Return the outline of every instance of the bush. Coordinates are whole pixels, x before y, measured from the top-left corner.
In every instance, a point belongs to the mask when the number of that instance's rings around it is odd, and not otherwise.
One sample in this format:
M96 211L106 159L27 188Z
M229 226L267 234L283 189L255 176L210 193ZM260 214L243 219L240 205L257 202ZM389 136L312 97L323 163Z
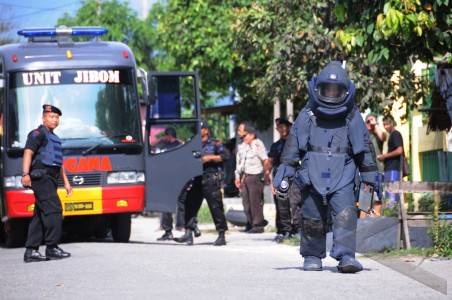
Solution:
M435 254L440 255L438 256L448 257L452 256L452 224L447 224L444 220L443 222L439 222L437 227L432 227L429 232L430 235L433 241Z

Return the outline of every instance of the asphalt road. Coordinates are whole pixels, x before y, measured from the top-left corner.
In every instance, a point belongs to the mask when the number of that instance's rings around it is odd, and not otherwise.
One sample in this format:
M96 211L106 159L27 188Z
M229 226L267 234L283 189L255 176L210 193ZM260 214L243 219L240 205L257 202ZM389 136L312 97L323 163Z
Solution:
M0 299L208 299L450 299L452 293L449 280L448 296L409 277L410 273L404 275L389 264L382 264L368 257L359 257L366 270L356 274L339 274L336 269L337 264L331 257L324 260L325 271L319 272L305 272L301 270L302 262L297 247L272 243L273 233L251 235L231 230L227 237L229 245L222 247L211 246L216 236L205 231L192 247L169 242L156 242L156 238L163 233L157 230L159 220L139 217L133 220L132 241L127 244L117 244L110 242L89 242L62 244L65 250L72 252L73 257L65 260L26 264L22 261L24 249L0 249ZM440 278L450 279L452 264L450 260L437 262L433 261L426 263L430 272L422 274L439 274ZM414 269L421 270L418 263Z

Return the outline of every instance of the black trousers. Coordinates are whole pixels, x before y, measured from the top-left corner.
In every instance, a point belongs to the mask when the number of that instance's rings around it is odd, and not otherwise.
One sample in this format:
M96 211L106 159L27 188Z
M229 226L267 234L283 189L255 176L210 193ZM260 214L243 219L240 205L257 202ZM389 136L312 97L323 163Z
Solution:
M185 225L185 203L187 196L188 191L191 187L191 183L188 185L184 186L178 198L177 204L176 215L176 227L184 227ZM161 214L161 227L166 231L171 231L173 228L173 214L169 212L166 212Z
M206 173L200 176L195 177L192 188L188 191L185 208L185 214L186 228L190 229L194 229L194 225L196 221L196 217L204 198L206 199L210 211L217 231L225 231L228 229L224 212L221 189L221 183L215 173Z
M32 180L32 189L34 193L36 202L35 205L34 214L29 226L27 240L25 244L26 248L32 248L37 249L43 242L48 246L55 246L58 244L61 237L62 229L62 209L60 201L57 194L57 178L49 175L43 175L42 178Z
M278 234L290 233L297 234L301 229L301 225L300 208L302 196L300 187L294 181L290 187L287 200L279 200L274 196L274 200L276 208L276 226Z

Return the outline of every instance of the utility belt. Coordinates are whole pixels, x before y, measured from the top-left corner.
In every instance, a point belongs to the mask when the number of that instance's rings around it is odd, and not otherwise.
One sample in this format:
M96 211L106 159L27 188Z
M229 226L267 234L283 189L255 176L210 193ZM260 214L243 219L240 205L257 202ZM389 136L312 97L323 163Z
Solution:
M207 184L212 185L221 186L223 182L224 178L224 173L221 171L213 171L209 172L204 172L202 176L202 178L203 184Z
M33 180L38 180L42 178L46 175L56 179L59 177L61 169L60 167L50 167L40 166L36 168L33 168L30 172L30 178Z

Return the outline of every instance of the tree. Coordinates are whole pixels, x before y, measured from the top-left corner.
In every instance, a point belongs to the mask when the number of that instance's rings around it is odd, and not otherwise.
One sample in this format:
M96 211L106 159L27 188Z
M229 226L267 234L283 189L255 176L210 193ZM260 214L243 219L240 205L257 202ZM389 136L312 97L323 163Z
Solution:
M57 21L58 25L75 26L102 26L108 28L108 33L101 39L115 41L120 41L128 44L134 54L138 65L142 66L148 69L155 69L151 56L153 49L154 32L152 28L148 28L146 23L138 18L136 13L129 7L127 2L121 4L116 0L101 1L91 0L85 0L74 17L66 14Z
M362 108L368 107L378 111L392 104L394 99L403 96L413 105L420 95L416 94L416 81L412 79L411 67L417 58L430 63L436 55L445 55L450 48L451 40L450 27L452 23L451 11L448 7L448 0L438 0L423 5L417 0L362 1L358 0L318 1L256 1L251 7L241 10L235 27L238 34L237 46L244 57L247 65L256 70L252 85L262 101L267 101L271 99L292 100L300 106L307 100L306 81L331 59L343 59L347 61L347 68L357 87L357 104ZM396 90L391 79L397 69L401 75Z
M9 9L4 7L0 7L2 8L2 14L0 17L0 45L2 45L12 43L17 41L17 39L12 38L11 35L12 31L14 27L12 22L8 20L7 16L9 15Z
M209 92L216 91L226 96L231 86L236 88L237 82L241 80L241 61L237 52L233 48L234 36L231 28L235 18L235 8L250 2L246 0L222 1L212 1L198 0L194 1L174 0L155 4L150 15L157 27L157 40L159 48L173 61L166 66L181 70L197 70L202 78L201 90L205 98Z
M382 90L380 107L390 106L395 98L403 95L410 107L416 106L417 100L423 96L418 87L424 83L413 77L412 66L417 59L427 63L433 63L435 58L445 56L448 52L452 43L452 11L449 6L449 0L424 1L414 0L361 1L353 0L339 0L334 10L337 21L336 40L348 57L360 57L363 65L374 79L372 84ZM396 88L381 78L390 78L396 69L400 71L400 79Z

